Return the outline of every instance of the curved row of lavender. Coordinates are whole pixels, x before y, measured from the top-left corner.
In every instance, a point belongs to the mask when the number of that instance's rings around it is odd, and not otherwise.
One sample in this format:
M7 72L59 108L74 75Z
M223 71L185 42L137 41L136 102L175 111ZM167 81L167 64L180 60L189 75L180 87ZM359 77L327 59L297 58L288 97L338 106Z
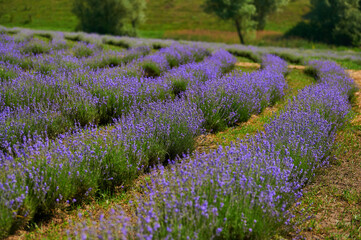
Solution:
M149 78L155 82L160 81L164 85L174 86L175 77L171 72L183 72L179 75L185 81L187 73L189 85L177 97L164 100L160 99L151 99L128 108L129 111L108 127L100 128L89 126L84 129L78 128L53 140L48 139L45 135L45 140L40 137L23 137L23 143L14 145L10 151L1 153L0 196L1 219L0 224L1 233L7 234L18 227L42 214L46 214L56 207L66 202L71 204L105 189L110 190L116 186L125 186L131 181L150 166L159 163L163 163L170 159L194 149L194 138L204 132L206 117L192 97L191 91L196 88L204 89L215 76L219 81L218 93L222 95L213 94L220 105L213 114L227 110L228 104L232 104L230 100L235 101L234 106L241 104L245 105L254 103L258 106L264 105L265 99L269 99L271 103L284 94L285 82L282 74L285 70L285 63L279 58L275 58L277 65L265 66L261 72L269 71L269 78L262 78L268 74L259 74L241 75L235 72L222 76L234 66L235 60L228 52L220 50L214 53L203 62L188 64L167 72L159 78ZM257 94L237 98L238 92L231 88L229 84L237 85L243 92L257 92ZM240 116L231 111L232 121L226 120L230 125L237 121L246 120L245 116ZM152 88L152 81L140 83L146 88ZM117 70L109 69L103 70L109 74L117 74ZM249 111L256 113L262 109L249 107ZM249 116L249 112L241 112ZM175 96L174 89L170 88ZM233 78L232 82L226 81ZM87 85L82 82L82 87ZM97 85L92 85L91 90ZM274 91L279 91L277 96ZM106 89L107 85L101 87ZM114 89L109 87L108 91Z
M110 211L108 218L101 215L100 219L93 221L73 224L72 228L68 231L69 237L79 239L268 239L282 227L290 225L293 217L290 210L302 195L302 188L314 174L314 170L327 164L337 129L346 121L350 106L349 99L355 90L355 85L343 69L331 62L314 61L309 64L317 73L318 83L304 89L269 123L265 125L265 132L225 148L220 147L214 152L186 156L181 163L173 163L168 169L160 166L151 172L150 179L144 187L143 197L135 205L136 211L131 221L120 209Z

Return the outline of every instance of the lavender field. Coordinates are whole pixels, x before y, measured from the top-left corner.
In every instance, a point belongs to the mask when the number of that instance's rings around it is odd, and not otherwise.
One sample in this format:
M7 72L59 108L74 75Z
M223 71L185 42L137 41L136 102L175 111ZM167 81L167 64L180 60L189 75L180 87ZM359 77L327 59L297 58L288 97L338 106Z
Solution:
M337 131L349 120L352 98L357 89L354 82L342 67L329 60L314 60L322 58L360 62L360 55L344 52L302 52L290 49L258 48L247 46L114 37L89 34L36 31L3 28L0 40L0 238L5 238L30 225L52 216L55 210L78 206L107 192L114 192L121 188L128 189L138 177L146 175L148 180L136 202L131 203L131 211L124 212L121 206L97 219L73 222L66 229L66 236L71 239L266 239L286 228L297 229L291 209L298 205L303 195L303 189L314 176L317 169L328 165ZM285 101L285 106L263 126L264 131L208 152L195 151L198 136L209 135L240 125L280 101ZM306 64L305 72L315 78L315 82L285 100L289 87L287 77L290 73L288 63ZM234 66L238 62L237 55L261 63L261 68L247 73Z

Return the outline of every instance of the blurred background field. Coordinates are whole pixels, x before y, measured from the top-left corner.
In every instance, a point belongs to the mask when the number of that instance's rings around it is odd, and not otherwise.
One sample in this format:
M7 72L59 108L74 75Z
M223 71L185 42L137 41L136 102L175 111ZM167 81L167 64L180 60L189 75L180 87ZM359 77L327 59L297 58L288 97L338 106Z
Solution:
M148 0L145 14L146 18L145 22L139 25L139 29L138 33L139 37L154 38L168 38L178 40L207 41L212 42L239 43L239 41L233 22L220 20L217 16L205 13L202 8L203 0ZM74 31L77 24L77 18L72 12L72 0L14 0L10 1L2 0L0 3L0 24L7 27L22 27L36 29L66 31ZM271 14L263 31L255 31L247 36L247 44L254 45L270 45L286 47L321 48L327 48L346 49L343 47L338 47L329 45L322 43L315 43L299 38L284 37L285 33L293 28L300 22L306 19L311 7L310 0L295 0L289 2L289 4L276 13ZM358 48L353 48L353 50L358 50Z

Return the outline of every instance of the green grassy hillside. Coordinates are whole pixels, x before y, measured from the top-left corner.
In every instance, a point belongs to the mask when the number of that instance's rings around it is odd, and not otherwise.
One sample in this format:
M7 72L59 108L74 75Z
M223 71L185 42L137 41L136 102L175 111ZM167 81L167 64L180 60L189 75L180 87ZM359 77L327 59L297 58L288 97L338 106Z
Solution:
M203 0L148 0L147 17L147 21L139 27L140 37L168 38L210 41L219 41L231 43L238 43L238 39L233 26L232 22L221 21L215 16L204 13L201 7ZM77 19L71 12L72 0L0 0L0 24L9 27L22 27L40 29L68 31L73 31L77 23ZM271 16L266 28L266 30L253 35L249 40L253 43L278 41L280 36L286 31L295 26L310 9L310 0L293 0L286 8Z

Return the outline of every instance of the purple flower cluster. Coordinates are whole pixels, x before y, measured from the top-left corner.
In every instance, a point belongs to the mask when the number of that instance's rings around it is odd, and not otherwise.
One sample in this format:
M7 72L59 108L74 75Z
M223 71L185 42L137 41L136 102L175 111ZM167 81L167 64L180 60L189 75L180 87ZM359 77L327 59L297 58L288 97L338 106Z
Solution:
M183 65L179 67L166 72L161 76L165 81L171 85L172 91L174 95L178 95L188 89L196 87L203 84L208 80L213 79L217 79L226 73L233 69L236 59L231 54L223 50L219 50L214 52L211 56L207 58L203 61L198 63L195 62Z
M313 175L315 169L326 164L337 128L343 124L350 109L348 99L350 90L355 87L352 81L342 70L327 71L328 62L317 62L318 75L322 76L319 83L300 91L297 97L280 113L276 115L270 123L265 125L265 132L225 148L220 147L212 153L188 155L182 162L173 164L167 168L160 166L151 172L150 180L145 187L144 197L138 200L135 218L138 222L132 225L129 221L123 221L117 230L113 227L104 227L105 222L115 223L112 219L124 219L122 212L112 212L110 219L101 219L98 224L104 228L93 226L89 232L86 222L74 231L69 235L77 238L84 237L95 237L94 233L106 233L110 236L118 236L124 239L131 237L142 239L211 239L215 238L226 239L263 239L268 238L293 218L289 211L290 207L302 196L302 188ZM117 235L121 226L129 228L127 235Z
M162 72L164 72L170 69L187 63L200 61L204 58L209 55L209 52L205 49L198 46L191 46L176 44L174 44L169 47L160 49L156 54L153 54L137 60L129 65L139 66L144 71L146 76L155 77L160 76Z
M277 56L270 54L265 54L267 55L263 55L261 61L261 68L263 69L267 69L267 67L269 71L273 71L272 70L279 73L286 74L288 70L287 62L281 58Z

